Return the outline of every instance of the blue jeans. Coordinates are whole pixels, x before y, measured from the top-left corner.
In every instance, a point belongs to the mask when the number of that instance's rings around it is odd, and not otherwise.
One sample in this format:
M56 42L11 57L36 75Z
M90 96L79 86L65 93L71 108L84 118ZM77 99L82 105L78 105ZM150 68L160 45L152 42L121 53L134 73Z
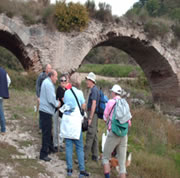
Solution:
M84 155L83 140L83 136L81 131L80 139L79 140L71 139L65 139L66 147L66 157L67 169L72 169L73 167L72 159L73 151L73 143L74 143L76 148L76 152L78 159L79 167L80 171L84 171L85 170L84 161Z
M6 132L6 125L4 113L3 106L3 99L0 99L0 122L1 128L1 132Z

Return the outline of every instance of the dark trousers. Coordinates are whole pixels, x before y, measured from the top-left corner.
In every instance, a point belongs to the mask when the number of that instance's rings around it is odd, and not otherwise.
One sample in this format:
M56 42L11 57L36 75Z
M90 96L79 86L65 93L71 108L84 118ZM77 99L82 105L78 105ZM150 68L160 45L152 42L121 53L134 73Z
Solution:
M92 157L93 156L97 158L98 158L98 139L97 135L98 127L98 118L96 114L95 114L91 124L88 128L88 130L86 136L86 142L84 150L85 154L85 159L89 159L88 158L91 150L92 153Z
M52 133L52 115L41 111L39 111L41 121L42 125L42 147L40 153L40 158L44 158L44 157L48 156L48 154L53 148Z

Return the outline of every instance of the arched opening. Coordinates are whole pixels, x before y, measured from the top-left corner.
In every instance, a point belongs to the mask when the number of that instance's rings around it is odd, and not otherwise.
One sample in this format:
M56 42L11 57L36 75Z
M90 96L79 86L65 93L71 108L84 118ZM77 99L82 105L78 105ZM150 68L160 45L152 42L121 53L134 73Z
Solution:
M151 90L146 77L143 71L133 58L124 51L114 47L108 46L96 46L95 48L91 49L84 59L78 71L81 74L77 74L77 80L84 80L86 75L87 76L89 72L93 72L96 74L97 82L97 86L102 89L109 98L111 93L109 90L114 84L118 84L127 92L131 95L130 99L132 104L138 105L144 103L148 103L152 107L152 95ZM85 96L88 96L88 91L84 90L87 92Z
M120 49L125 52L132 57L141 68L143 71L148 81L152 94L153 98L153 102L159 106L160 106L160 109L166 113L173 114L179 114L179 110L180 106L179 99L180 94L178 78L170 62L152 45L147 41L136 38L124 36L114 36L110 34L107 37L108 39L96 43L93 47L94 48L101 46L111 46Z
M22 65L24 69L28 71L33 65L33 64L31 60L28 56L26 50L25 52L25 47L22 41L20 40L18 36L14 34L14 35L11 34L6 31L0 30L0 46L1 46L7 49L13 53L15 55Z

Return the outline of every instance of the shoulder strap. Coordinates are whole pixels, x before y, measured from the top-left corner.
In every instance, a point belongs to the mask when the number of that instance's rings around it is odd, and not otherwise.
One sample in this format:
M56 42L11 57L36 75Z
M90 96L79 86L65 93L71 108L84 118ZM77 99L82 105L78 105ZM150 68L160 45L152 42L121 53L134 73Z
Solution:
M81 113L81 108L78 100L77 97L72 88L70 89L74 96L78 105L80 111Z
M109 114L109 119L107 120L107 124L106 125L108 126L110 120L110 116L112 112L112 111L114 108L116 104L116 101L114 105L113 105Z
M116 101L115 103L112 107L111 112L110 110L109 116L110 116L112 111L114 108L116 104Z

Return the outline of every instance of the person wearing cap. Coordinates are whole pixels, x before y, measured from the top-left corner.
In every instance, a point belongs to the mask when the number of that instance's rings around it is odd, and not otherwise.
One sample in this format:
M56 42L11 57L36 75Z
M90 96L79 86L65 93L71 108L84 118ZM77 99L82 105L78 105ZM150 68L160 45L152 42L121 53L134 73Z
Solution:
M107 126L109 132L104 146L104 150L102 158L102 160L104 171L105 178L109 178L110 176L110 169L109 160L111 159L111 155L114 150L115 148L118 156L118 159L120 171L119 170L120 176L120 178L125 178L126 176L126 165L125 167L126 158L127 146L128 136L126 135L122 137L116 135L112 132L111 127L112 117L115 104L117 99L121 99L121 96L124 92L120 86L116 84L112 87L111 91L112 99L109 100L106 106L104 113L104 121L109 123L108 124Z
M99 90L96 85L96 75L92 72L90 72L86 78L86 84L89 89L90 87L90 94L88 100L87 108L88 112L88 123L89 125L88 130L86 136L85 153L85 160L87 160L89 156L90 151L92 151L92 160L97 161L98 159L98 139L97 135L98 125L98 118L96 113L95 113L97 105L99 104L100 95L99 94Z

